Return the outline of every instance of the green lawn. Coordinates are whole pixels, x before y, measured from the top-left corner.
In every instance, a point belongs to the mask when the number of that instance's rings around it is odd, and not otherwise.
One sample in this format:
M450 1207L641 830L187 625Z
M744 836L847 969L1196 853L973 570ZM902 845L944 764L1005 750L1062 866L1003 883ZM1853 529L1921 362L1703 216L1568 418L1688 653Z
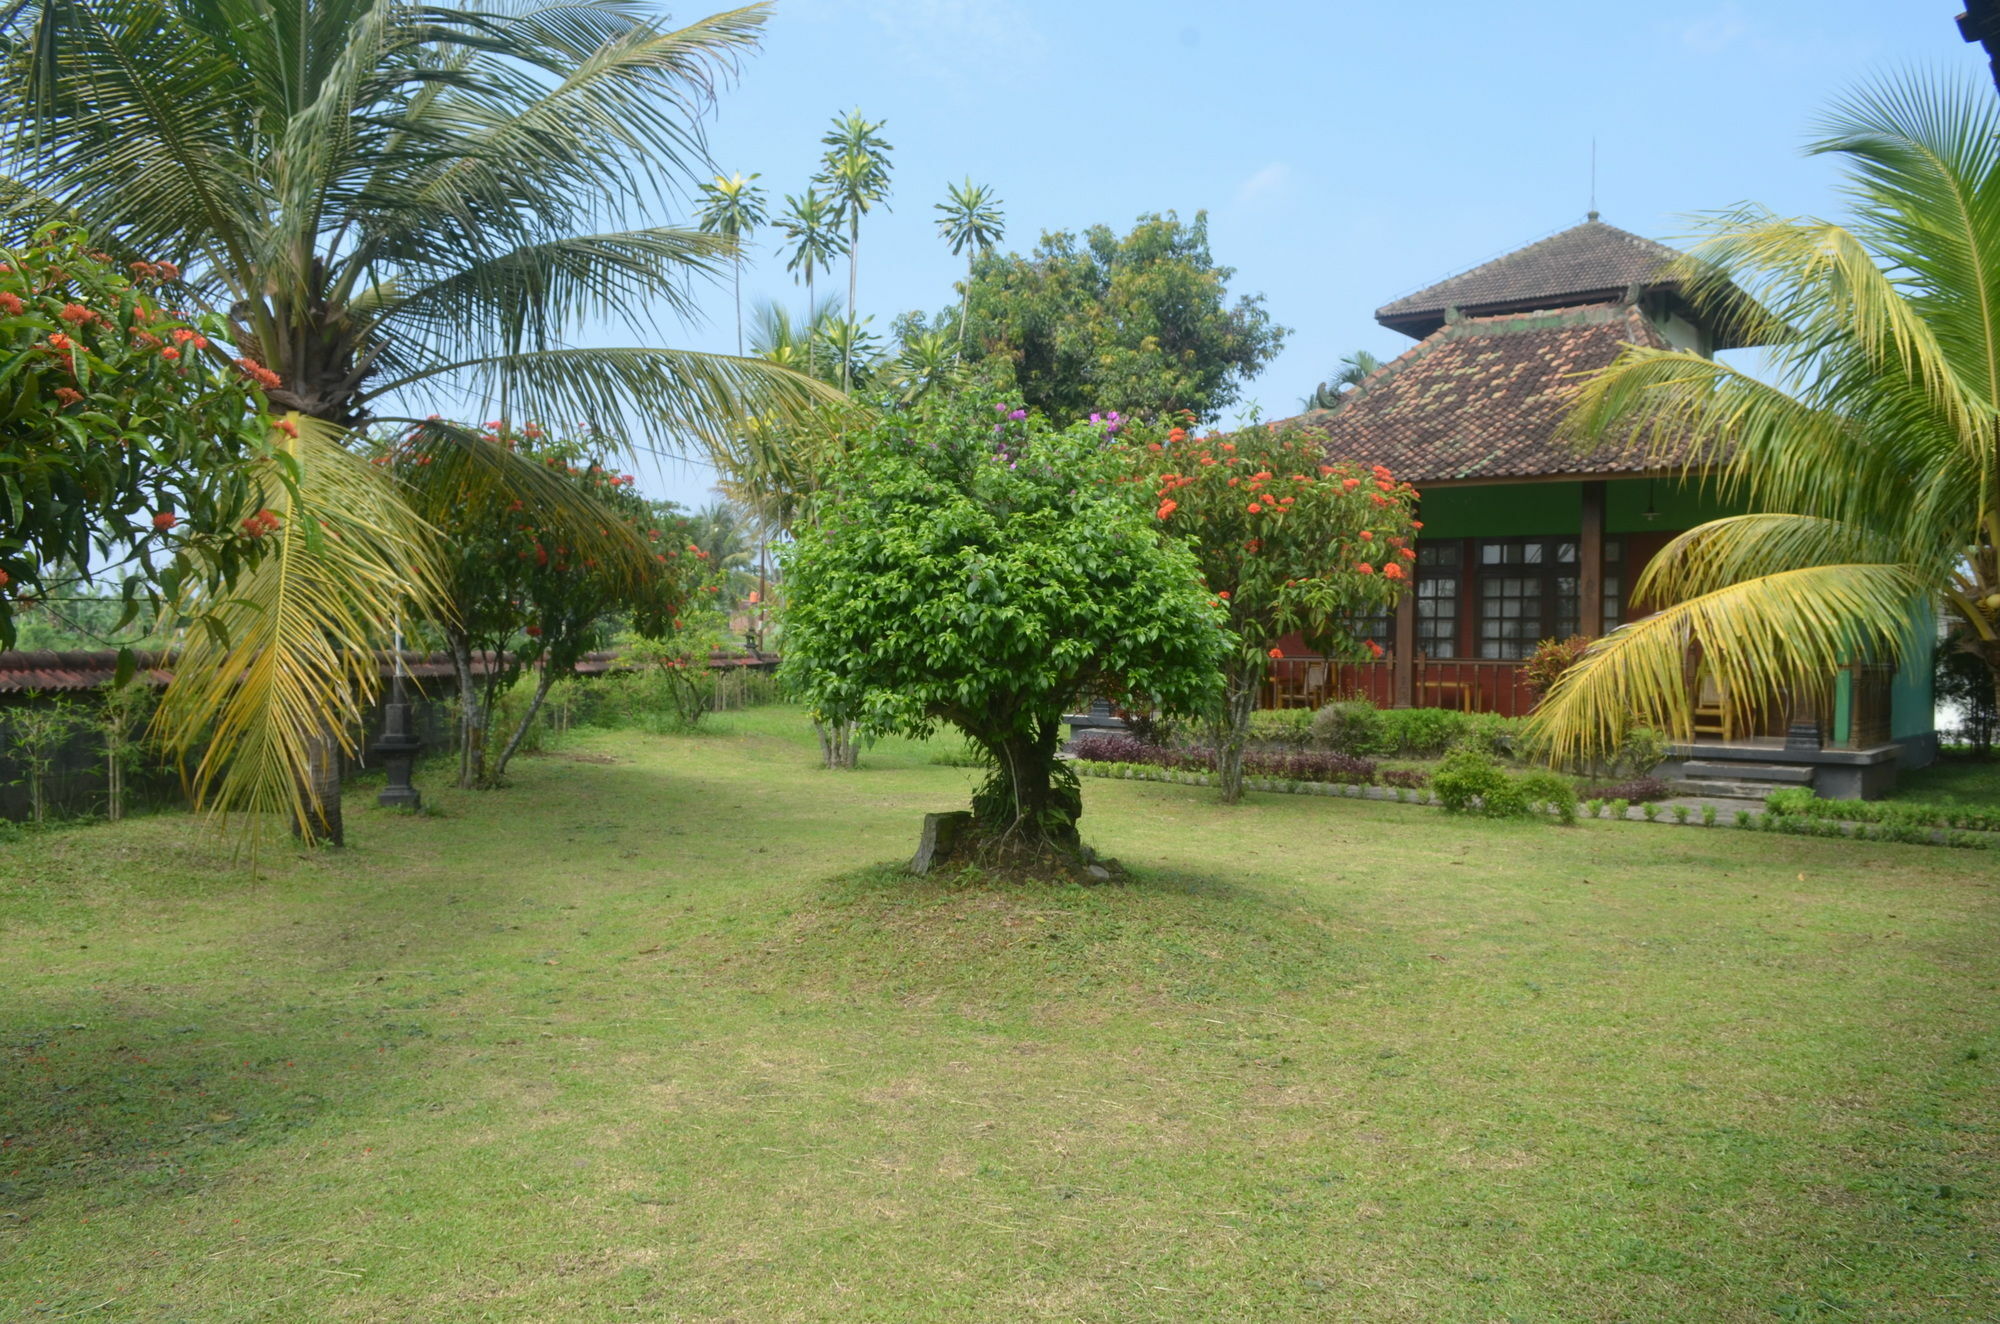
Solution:
M1085 834L1136 874L1105 888L1011 889L914 881L876 865L909 854L921 810L957 807L972 777L903 742L875 748L855 775L816 772L803 719L783 709L737 714L698 739L598 734L521 764L514 788L480 795L429 789L443 814L422 820L349 804L354 849L311 859L270 848L259 880L176 817L46 835L0 849L0 913L9 955L0 1000L0 1318L172 1321L1758 1320L1961 1321L2000 1318L1996 876L1989 854L1630 824L1482 824L1391 803L1259 795L1231 811L1192 787L1087 780Z
M1992 809L2000 804L2000 759L1979 759L1962 755L1947 754L1927 768L1899 772L1897 790L1890 798L1932 804Z

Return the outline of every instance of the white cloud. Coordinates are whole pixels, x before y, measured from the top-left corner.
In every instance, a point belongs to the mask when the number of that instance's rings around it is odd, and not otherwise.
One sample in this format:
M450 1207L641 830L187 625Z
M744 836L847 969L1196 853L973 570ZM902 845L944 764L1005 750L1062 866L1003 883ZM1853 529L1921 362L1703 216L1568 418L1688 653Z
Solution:
M914 66L914 72L950 74L953 67L969 58L992 58L992 52L1003 51L1015 62L1037 58L1042 49L1042 39L1021 10L1003 0L864 0L863 11L901 55Z

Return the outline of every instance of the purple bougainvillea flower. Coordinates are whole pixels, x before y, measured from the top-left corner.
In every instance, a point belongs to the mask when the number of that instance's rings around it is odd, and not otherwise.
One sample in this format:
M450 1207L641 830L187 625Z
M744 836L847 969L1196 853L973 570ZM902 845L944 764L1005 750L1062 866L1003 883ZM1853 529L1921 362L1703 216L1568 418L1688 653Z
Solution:
M1022 420L1026 418L1028 412L1024 409L1016 409L1007 414L1008 419L1013 420Z

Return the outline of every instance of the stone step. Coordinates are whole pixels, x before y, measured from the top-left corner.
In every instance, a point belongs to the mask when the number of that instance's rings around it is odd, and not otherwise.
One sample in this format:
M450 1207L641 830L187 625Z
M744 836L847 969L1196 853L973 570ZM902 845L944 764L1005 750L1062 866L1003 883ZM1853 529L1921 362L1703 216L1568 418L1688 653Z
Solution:
M1677 779L1668 783L1677 796L1702 799L1743 801L1745 808L1761 809L1765 799L1777 786L1769 782L1743 782L1714 779Z
M1790 764L1698 760L1688 760L1682 764L1681 774L1685 779L1695 781L1726 781L1746 783L1773 783L1799 785L1810 785L1815 771L1809 766Z

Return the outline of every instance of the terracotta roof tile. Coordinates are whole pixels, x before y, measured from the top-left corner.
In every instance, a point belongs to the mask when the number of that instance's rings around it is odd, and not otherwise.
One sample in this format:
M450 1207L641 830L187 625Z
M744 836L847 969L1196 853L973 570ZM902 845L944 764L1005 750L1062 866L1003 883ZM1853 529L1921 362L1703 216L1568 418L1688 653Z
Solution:
M1337 412L1305 415L1300 422L1325 436L1329 457L1383 465L1412 483L1648 471L1642 456L1617 443L1582 452L1557 434L1580 374L1611 363L1627 342L1663 348L1664 343L1645 317L1629 305L1604 304L1561 311L1466 319L1448 324L1361 383Z
M1617 299L1629 286L1654 287L1672 284L1661 279L1664 268L1681 256L1676 250L1594 219L1487 262L1384 305L1376 314L1378 322L1421 336L1428 333L1453 308L1470 317Z

